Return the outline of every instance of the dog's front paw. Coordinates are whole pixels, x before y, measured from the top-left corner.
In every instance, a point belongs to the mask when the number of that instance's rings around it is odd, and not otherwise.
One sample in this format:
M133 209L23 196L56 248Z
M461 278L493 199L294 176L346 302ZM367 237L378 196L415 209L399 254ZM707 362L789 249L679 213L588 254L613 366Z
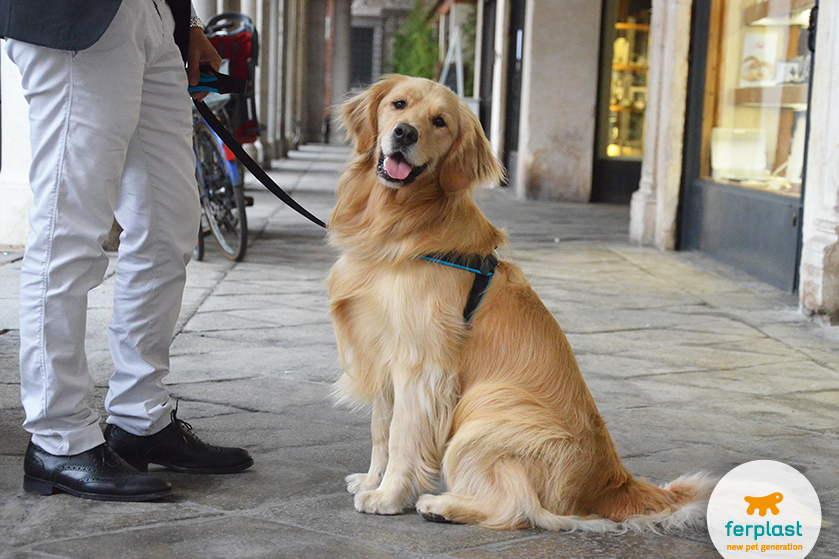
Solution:
M372 476L362 473L347 475L345 479L348 492L354 495L364 491L370 491L377 488L380 480L376 479Z
M355 495L354 504L357 511L367 513L385 515L392 515L401 514L407 506L403 499L391 495L377 489L359 492Z

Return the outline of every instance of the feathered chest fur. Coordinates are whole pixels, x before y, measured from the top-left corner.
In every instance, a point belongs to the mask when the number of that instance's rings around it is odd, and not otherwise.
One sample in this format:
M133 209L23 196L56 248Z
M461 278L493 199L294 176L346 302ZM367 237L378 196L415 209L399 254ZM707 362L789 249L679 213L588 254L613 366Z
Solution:
M431 361L450 360L456 348L463 340L466 330L462 315L472 278L468 272L446 268L417 258L410 258L399 263L385 264L371 264L344 254L335 266L329 279L330 303L334 316L342 323L340 327L352 332L353 341L352 345L377 348L372 352L407 365L422 365Z

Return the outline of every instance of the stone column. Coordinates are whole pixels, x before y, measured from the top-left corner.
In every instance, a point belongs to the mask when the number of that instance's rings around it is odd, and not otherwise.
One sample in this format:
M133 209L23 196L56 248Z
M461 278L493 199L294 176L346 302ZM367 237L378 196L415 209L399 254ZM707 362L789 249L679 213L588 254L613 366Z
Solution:
M326 14L327 0L307 0L305 7L306 27L301 30L305 35L304 42L307 78L303 84L304 90L303 94L304 118L302 125L303 133L303 142L323 142L324 114L325 45L326 31Z
M307 47L308 35L317 32L309 30L309 17L308 0L284 0L284 44L283 48L284 68L281 78L282 80L285 122L284 137L288 142L287 147L296 148L299 142L304 141L304 127L307 96L306 97L307 77L309 73L308 62L310 54ZM320 31L322 37L322 27Z
M692 0L653 0L651 28L651 52L645 138L645 149L640 187L632 198L630 212L630 237L633 242L641 244L652 244L662 249L675 249L677 214L680 195L686 103Z
M481 77L482 52L484 47L483 43L484 9L485 0L477 0L476 16L475 47L475 54L473 64L474 71L473 90L472 97L477 99L480 93Z
M249 17L253 20L256 25L258 16L257 1L255 0L241 0L240 5L240 12Z
M282 20L282 11L278 0L261 0L259 8L258 26L260 38L259 64L257 70L257 98L260 115L260 123L265 127L262 136L264 164L283 155L281 135L283 130L282 91L280 84L280 75L283 70L282 57L282 48L284 40L284 30Z
M591 0L529 0L526 7L524 33L521 102L516 193L518 197L541 198L586 202L590 200L594 144L594 118L596 107L599 64L601 10L593 10Z
M810 115L811 124L808 147L803 224L803 241L799 288L801 307L805 313L822 318L833 324L839 324L839 158L839 103L835 97L839 87L839 6L834 2L822 1L819 8Z
M333 18L333 29L332 72L331 97L330 101L331 105L330 117L331 121L330 132L328 140L331 143L343 143L344 133L340 128L336 107L346 98L350 88L350 60L351 0L336 0Z
M239 0L217 0L217 13L228 12L241 12L241 5Z
M29 134L28 105L25 100L18 68L6 57L4 40L0 44L0 67L2 90L2 168L0 172L0 237L0 245L23 246L31 230L28 219L28 214L33 197L29 184L29 169L31 158Z
M217 14L217 5L216 0L193 0L192 4L195 7L196 13L201 20L205 23L213 16Z
M645 115L645 130L642 169L639 189L633 193L630 204L630 238L633 243L643 245L655 245L656 210L655 165L658 159L659 137L658 133L661 110L663 67L667 59L664 41L664 28L662 23L665 19L666 5L665 0L653 0L653 5L649 45L649 69L647 83L647 99Z
M489 140L497 157L501 157L503 153L506 103L506 79L508 46L507 31L509 24L510 0L497 0L496 6L494 48L494 59L490 129Z

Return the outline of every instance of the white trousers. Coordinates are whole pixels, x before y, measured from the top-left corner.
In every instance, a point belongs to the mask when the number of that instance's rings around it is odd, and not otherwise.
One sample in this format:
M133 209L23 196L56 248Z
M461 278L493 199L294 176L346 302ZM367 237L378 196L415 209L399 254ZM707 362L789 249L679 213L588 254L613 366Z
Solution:
M21 393L26 416L24 428L31 433L33 442L54 455L74 455L103 443L98 414L86 403L92 387L84 348L88 292L102 282L109 261L101 246L115 215L123 230L116 268L114 310L108 333L109 347L115 367L106 401L107 421L137 435L153 434L169 425L172 406L163 379L169 372L169 348L182 301L187 262L195 245L200 212L191 139L192 116L183 61L173 39L174 20L165 0L125 0L108 30L95 45L78 53L45 48L9 39L6 52L20 70L29 107L32 153L30 180L35 199L30 214L31 230L22 264L20 297Z

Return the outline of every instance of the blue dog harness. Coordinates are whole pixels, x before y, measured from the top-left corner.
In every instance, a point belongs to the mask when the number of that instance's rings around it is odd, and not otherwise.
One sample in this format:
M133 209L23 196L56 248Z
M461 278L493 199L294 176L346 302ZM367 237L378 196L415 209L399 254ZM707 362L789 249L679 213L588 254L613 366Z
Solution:
M469 324L484 296L493 275L494 270L498 263L498 259L492 254L486 256L476 255L467 255L455 253L435 253L418 257L422 259L474 273L475 276L463 314L465 322Z

